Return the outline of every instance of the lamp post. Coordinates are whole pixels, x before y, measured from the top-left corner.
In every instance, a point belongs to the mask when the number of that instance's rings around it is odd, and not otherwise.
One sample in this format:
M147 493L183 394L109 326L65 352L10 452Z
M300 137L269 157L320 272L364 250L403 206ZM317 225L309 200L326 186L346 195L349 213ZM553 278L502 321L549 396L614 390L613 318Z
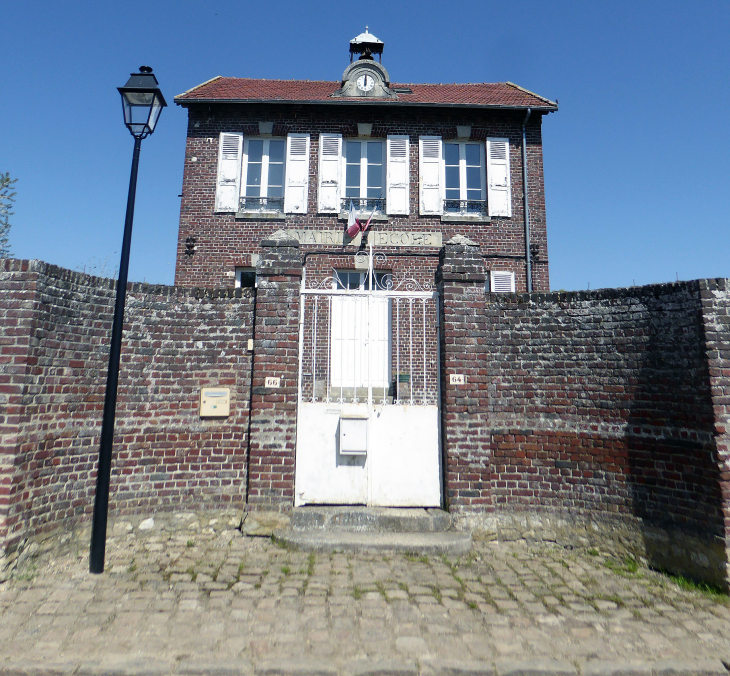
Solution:
M139 73L132 73L124 87L118 87L122 100L125 124L135 139L119 273L116 288L116 293L100 446L90 552L90 573L103 573L104 566L110 478L116 402L130 250L139 157L142 139L153 133L163 107L167 105L150 67L142 66Z

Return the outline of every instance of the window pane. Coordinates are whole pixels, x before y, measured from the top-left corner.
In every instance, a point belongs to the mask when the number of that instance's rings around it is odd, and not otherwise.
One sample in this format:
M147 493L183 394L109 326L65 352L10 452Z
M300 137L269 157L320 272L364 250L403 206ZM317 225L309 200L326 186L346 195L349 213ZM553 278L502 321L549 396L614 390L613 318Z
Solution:
M285 149L285 142L280 140L271 140L269 146L269 158L270 162L283 163L284 159Z
M375 164L382 165L382 154L383 146L382 142L367 142L367 158L368 164Z
M446 189L459 189L459 169L458 165L456 166L445 166L445 183Z
M270 183L267 190L268 194L267 197L283 197L283 186L272 186Z
M446 165L458 165L459 161L459 144L444 144L444 159Z
M361 156L360 154L361 146L360 142L347 142L345 150L346 158L347 163L355 163L359 164Z
M351 188L357 190L352 196L359 196L360 182L360 164L346 164L346 187L348 191ZM347 196L350 196L349 192Z
M256 277L256 273L255 269L244 269L238 271L239 277L239 286L244 288L248 287L252 288L255 287Z
M361 281L361 274L357 272L336 271L334 276L335 276L336 285L338 289L358 289Z
M269 192L272 187L281 187L283 184L284 169L284 165L279 163L275 164L270 163L269 166L268 176L268 180Z
M481 190L481 174L480 167L467 166L466 171L466 182L468 190Z
M445 191L445 198L448 200L460 200L460 192L458 188L452 189L447 188Z
M248 148L248 162L256 162L260 163L262 161L263 151L263 140L250 140Z
M247 173L247 177L246 196L260 196L261 176L262 165L259 163L249 163Z
M467 190L467 200L481 200L482 198L482 194L481 190Z
M382 165L368 165L367 170L367 184L368 190L373 189L382 189Z
M480 166L480 146L475 144L465 144L465 152L466 164L472 166Z

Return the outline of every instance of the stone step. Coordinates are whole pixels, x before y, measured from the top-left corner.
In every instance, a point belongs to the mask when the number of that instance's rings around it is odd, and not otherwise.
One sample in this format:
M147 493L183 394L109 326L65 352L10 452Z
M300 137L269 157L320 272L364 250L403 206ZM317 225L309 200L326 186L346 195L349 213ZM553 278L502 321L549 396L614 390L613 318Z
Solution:
M357 532L378 532L423 533L446 532L451 526L451 515L438 508L373 508L361 506L307 506L294 509L291 515L290 529L294 531L328 531L337 530Z
M457 555L465 554L470 550L472 542L470 533L460 532L395 532L351 531L338 529L334 530L279 530L274 532L273 539L281 544L311 551L349 551L372 552L394 552L430 555L438 555L442 554Z

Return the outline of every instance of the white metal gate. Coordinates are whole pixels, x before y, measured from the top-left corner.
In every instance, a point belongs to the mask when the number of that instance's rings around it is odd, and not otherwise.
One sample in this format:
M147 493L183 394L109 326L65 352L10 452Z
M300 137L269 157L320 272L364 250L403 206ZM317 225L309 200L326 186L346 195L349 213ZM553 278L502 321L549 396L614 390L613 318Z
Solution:
M374 270L388 265L384 254L374 254L371 246L369 251L356 254L355 270L308 283L305 270L301 286L299 353L299 385L295 493L295 504L364 504L376 506L440 506L442 501L439 416L438 299L434 291L412 280L394 280L390 274ZM352 284L352 277L359 275L360 283Z

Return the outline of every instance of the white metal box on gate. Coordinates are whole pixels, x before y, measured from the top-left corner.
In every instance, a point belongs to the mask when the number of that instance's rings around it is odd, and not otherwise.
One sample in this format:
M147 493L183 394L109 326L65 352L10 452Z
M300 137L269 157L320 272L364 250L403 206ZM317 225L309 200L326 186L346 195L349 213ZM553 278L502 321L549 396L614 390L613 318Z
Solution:
M359 416L346 417L342 416L339 422L339 451L340 455L367 455L367 417Z

